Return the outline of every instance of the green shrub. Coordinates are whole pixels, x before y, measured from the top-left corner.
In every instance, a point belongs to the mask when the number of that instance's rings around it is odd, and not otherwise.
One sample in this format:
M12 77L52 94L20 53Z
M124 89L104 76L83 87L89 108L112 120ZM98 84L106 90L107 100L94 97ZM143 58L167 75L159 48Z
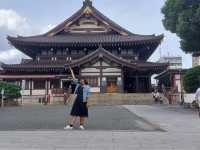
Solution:
M187 93L195 93L198 88L199 88L200 84L200 66L196 67L195 67L189 70L184 76L183 82L184 88Z
M11 100L16 99L20 97L21 97L21 95L20 90L21 90L19 86L12 84L6 82L0 81L0 91L1 92L1 90L4 89L5 93L4 91L4 95L7 100ZM0 93L0 98L1 97L1 93Z

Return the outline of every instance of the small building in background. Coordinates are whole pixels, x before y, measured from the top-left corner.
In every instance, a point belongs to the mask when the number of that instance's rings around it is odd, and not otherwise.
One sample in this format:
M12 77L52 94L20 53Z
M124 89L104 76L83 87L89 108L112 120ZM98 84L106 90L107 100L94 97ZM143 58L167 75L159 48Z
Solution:
M170 57L161 57L158 61L158 63L168 63L169 65L169 69L181 69L183 65L182 62L182 57L172 57L168 56Z
M193 67L200 66L200 56L193 56L192 61Z
M167 89L172 89L178 92L181 92L181 77L185 72L186 71L182 69L182 57L177 57L170 56L166 57L162 57L157 61L160 63L167 63L169 64L168 69L156 76L155 78L157 81L158 86L164 85Z
M177 93L178 93L182 92L183 88L182 83L184 74L187 72L187 69L167 69L167 70L161 73L154 78L158 81L158 87L162 88L163 84L166 89L167 90L171 90Z
M188 69L170 69L168 68L167 70L161 73L154 78L157 80L158 89L168 98L170 104L176 104L178 102L182 102L182 98L184 91L183 82L183 78Z
M161 57L158 62L167 63L169 64L168 69L161 73L156 76L155 78L157 82L157 86L169 100L170 103L176 103L177 99L177 95L180 101L180 94L183 93L184 89L183 84L183 78L188 69L183 69L182 61L182 57Z

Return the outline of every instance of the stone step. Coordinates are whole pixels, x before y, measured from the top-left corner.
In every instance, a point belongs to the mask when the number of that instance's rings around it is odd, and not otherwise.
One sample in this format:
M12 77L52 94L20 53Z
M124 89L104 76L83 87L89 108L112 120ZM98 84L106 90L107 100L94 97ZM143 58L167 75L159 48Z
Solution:
M154 103L154 101L152 95L153 94L127 94L114 93L110 94L92 94L90 98L89 99L89 105L94 106L99 106L116 105L149 105ZM35 105L39 104L39 98L41 97L30 96L28 97L24 97L23 102L24 105L30 105L34 104ZM62 97L53 97L51 100L51 104L54 105L63 105L64 98ZM75 95L71 95L69 101L70 101L69 105L72 105L75 99Z
M115 93L117 94L93 94L89 99L89 104L93 106L94 105L128 105L136 105L153 104L154 102L154 101L151 94L119 94ZM62 104L63 102L63 97L54 97L53 103L56 104ZM73 95L71 95L70 100L69 100L72 105L75 98L75 96Z

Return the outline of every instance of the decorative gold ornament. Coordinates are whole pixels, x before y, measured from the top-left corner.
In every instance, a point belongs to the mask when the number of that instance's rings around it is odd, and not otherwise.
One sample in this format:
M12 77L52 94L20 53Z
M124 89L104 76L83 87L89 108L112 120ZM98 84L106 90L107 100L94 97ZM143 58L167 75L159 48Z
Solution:
M92 7L87 6L84 10L83 13L86 14L92 14L93 12L91 8Z

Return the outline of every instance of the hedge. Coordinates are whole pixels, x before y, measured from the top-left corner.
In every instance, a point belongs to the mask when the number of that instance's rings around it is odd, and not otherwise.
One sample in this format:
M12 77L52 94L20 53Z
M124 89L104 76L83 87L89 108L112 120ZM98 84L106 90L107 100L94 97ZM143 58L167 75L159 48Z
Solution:
M4 91L4 95L7 100L11 100L16 99L21 97L21 95L20 90L21 90L19 86L9 83L2 81L0 81L0 98L1 96L1 90L4 89L5 93Z

